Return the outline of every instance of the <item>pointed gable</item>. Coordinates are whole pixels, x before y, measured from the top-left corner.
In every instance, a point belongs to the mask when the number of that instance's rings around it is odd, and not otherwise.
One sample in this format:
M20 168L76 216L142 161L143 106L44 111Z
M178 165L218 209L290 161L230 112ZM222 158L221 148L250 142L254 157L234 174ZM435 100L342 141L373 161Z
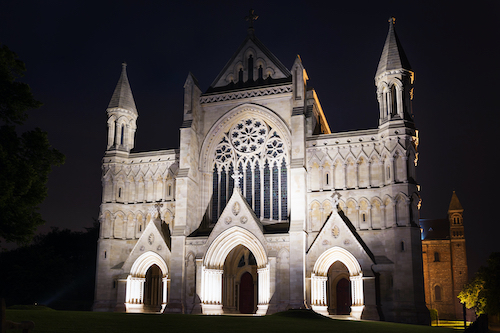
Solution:
M149 222L142 234L133 248L129 256L123 266L124 271L129 271L137 258L148 251L154 252L158 254L168 262L169 262L171 254L170 246L170 232L165 230L165 226L168 229L167 225L158 219Z
M323 226L307 251L307 254L318 255L330 248L334 246L345 248L350 252L353 253L361 263L365 259L365 263L376 264L376 258L357 232L355 228L346 216L340 211L338 212L334 209L327 221Z
M395 30L395 18L391 17L389 21L390 22L388 34L385 43L379 63L377 71L375 76L377 77L387 71L398 69L402 69L411 70L411 67L399 40Z
M137 110L128 79L126 69L127 64L122 62L122 72L109 104L107 109L114 108L119 108L127 110L137 114Z
M276 57L253 33L253 29L249 29L249 34L213 82L207 92L209 93L237 89L242 88L287 82L291 82L291 73ZM251 65L251 70L248 69Z
M226 230L236 226L240 227L249 231L260 240L262 244L266 244L264 233L264 227L243 196L239 188L235 188L232 195L220 216L218 221L212 230L209 237L207 244L210 244L215 238Z

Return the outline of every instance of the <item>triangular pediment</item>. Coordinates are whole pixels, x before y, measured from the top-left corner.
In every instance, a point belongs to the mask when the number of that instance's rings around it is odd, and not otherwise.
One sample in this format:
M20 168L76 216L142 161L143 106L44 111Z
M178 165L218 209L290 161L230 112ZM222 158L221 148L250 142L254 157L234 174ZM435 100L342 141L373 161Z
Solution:
M170 240L166 238L171 236L165 234L161 225L165 223L158 219L149 222L142 234L133 248L129 256L123 266L125 272L129 271L136 259L144 253L151 251L156 253L159 255L168 263L170 259L171 252L169 247ZM169 227L165 224L165 228Z
M273 84L291 80L291 73L261 41L255 35L249 34L213 82L206 93L222 90L231 89L237 89L246 86L258 85ZM259 83L259 68L261 68L262 77ZM249 63L253 66L252 71L249 71ZM250 57L253 59L249 62ZM242 71L241 77L240 70Z
M350 221L348 219L341 211L334 210L320 231L308 250L307 253L310 254L314 253L318 255L332 247L337 246L345 249L355 255L358 260L365 259L375 265L375 257L364 241L361 238Z
M207 242L209 244L219 235L228 229L237 226L247 230L257 237L265 245L265 238L263 233L264 227L241 193L239 188L235 188L232 195L211 232Z

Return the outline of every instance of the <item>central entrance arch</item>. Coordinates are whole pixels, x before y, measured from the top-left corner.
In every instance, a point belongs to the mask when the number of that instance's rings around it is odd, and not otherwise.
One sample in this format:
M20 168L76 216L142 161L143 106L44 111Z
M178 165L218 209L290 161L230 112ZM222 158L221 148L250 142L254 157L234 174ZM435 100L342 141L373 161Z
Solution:
M212 242L204 257L202 269L201 290L202 310L204 314L218 314L239 312L240 301L236 302L234 295L239 295L239 290L234 290L241 286L242 277L247 271L251 276L255 286L255 279L257 282L257 303L257 309L256 314L263 315L267 313L270 297L270 270L266 252L260 240L248 230L235 226L224 231ZM233 273L238 271L238 275L230 273L225 265L227 258ZM242 270L234 269L235 262L242 267L247 267ZM243 254L243 263L240 263L241 259L240 254ZM242 283L248 283L248 275L246 280Z
M251 314L256 313L257 307L257 300L258 288L257 284L258 278L258 270L255 257L249 249L242 245L238 245L230 251L225 261L223 272L223 309L224 313L234 313Z

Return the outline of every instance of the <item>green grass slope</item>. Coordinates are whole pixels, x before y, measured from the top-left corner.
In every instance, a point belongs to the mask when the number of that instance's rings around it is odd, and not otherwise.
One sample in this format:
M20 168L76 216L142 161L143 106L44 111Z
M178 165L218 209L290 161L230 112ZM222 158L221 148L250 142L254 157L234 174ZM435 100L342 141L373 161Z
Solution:
M162 315L156 314L135 314L65 311L11 310L7 310L6 316L8 320L19 322L25 320L35 321L35 332L66 333L87 333L96 332L109 333L146 332L151 333L160 332L165 333L180 332L187 333L194 332L213 333L236 332L287 332L337 332L348 333L352 332L417 333L433 332L452 333L453 329L379 322L339 320L327 318L307 310L294 310L263 317L241 316L206 316L171 314Z

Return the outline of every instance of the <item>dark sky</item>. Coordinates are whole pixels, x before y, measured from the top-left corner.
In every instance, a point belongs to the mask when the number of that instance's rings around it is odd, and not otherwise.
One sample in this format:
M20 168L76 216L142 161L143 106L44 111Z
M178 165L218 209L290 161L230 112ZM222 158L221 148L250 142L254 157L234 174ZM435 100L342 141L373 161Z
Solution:
M494 140L498 122L500 32L499 1L477 1L461 4L457 1L149 1L51 1L6 0L0 6L0 41L18 54L29 69L22 81L29 83L36 98L44 103L42 109L32 111L27 127L38 126L47 131L52 145L66 155L66 164L53 170L49 182L49 196L40 209L48 224L40 229L45 232L52 226L80 230L91 225L98 216L101 197L100 164L106 145L106 109L120 74L122 61L127 61L129 79L139 113L135 151L177 148L183 104L183 84L190 71L196 76L204 92L246 36L247 23L243 19L251 6L260 17L255 24L256 36L289 68L299 53L310 79L309 84L316 89L333 132L372 128L378 126L378 109L374 76L388 29L388 18L395 15L397 32L416 76L413 108L420 135L418 178L422 191L421 218L445 218L453 189L465 208L464 219L470 273L474 273L492 251L500 251L500 220L494 207L498 204L494 194L500 184L494 172L499 169Z

